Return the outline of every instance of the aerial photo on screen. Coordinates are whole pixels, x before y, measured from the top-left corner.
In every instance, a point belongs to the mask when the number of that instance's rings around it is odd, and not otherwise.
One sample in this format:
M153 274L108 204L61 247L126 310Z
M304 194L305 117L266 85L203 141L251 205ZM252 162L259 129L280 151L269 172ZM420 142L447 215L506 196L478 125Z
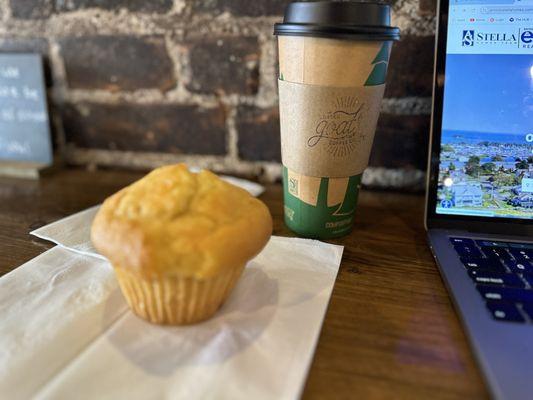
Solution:
M437 208L439 212L470 215L530 218L533 213L533 143L528 143L522 135L467 132L443 131L442 139Z
M447 55L446 80L438 185L437 213L482 216L525 218L533 218L533 57L529 55Z

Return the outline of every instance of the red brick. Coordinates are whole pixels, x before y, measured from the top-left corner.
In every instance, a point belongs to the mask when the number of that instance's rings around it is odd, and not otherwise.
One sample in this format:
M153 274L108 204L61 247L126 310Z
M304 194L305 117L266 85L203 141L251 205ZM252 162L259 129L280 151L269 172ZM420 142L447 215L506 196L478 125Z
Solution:
M419 10L422 15L434 15L436 12L436 0L420 0L419 3Z
M8 0L11 8L12 15L14 18L25 19L43 19L47 18L53 14L54 10L54 4L53 0Z
M133 12L162 13L167 12L172 8L173 2L172 0L71 0L65 1L58 2L58 11L66 11L89 8L99 8L109 10L115 10L123 8Z
M203 1L192 1L192 8L193 12L210 12L216 14L227 12L237 16L247 16L256 17L270 15L281 15L288 1L284 0L262 0L258 1L242 0L215 0Z
M175 86L176 82L173 70L173 64L167 53L164 38L160 36L145 37L141 38L125 36L93 36L89 37L68 37L60 41L61 51L65 64L68 84L70 88L85 89L102 89L112 91L152 88L167 90Z
M386 97L425 96L431 96L432 92L433 67L434 59L434 36L425 37L405 36L398 42L393 44L387 79Z
M226 151L226 140L225 113L221 108L213 109L202 109L196 106L191 106L160 104L145 105L131 104L110 105L93 103L84 103L76 106L69 105L62 108L63 122L67 141L83 148L171 153L206 154L223 155Z
M250 106L243 106L238 109L236 126L238 131L238 143L239 155L243 160L260 161L281 161L280 142L279 112L278 107L270 108L265 110Z
M190 64L192 71L192 80L185 85L190 91L199 93L238 94L257 94L259 78L259 45L256 37L222 37L220 38L200 38L188 43L189 50Z
M427 153L430 125L430 116L413 116L382 114L379 120L374 142L373 148L370 159L370 165L375 166L391 168L412 168L425 170L427 161Z

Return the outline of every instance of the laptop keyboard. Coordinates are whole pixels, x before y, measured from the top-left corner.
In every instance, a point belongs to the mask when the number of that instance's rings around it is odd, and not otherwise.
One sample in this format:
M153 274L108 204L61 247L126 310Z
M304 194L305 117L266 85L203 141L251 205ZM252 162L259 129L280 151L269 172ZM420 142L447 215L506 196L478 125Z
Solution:
M496 320L524 323L533 323L533 244L484 240L476 240L468 238L450 237L451 242L461 261L475 285L478 291L485 301L487 309Z

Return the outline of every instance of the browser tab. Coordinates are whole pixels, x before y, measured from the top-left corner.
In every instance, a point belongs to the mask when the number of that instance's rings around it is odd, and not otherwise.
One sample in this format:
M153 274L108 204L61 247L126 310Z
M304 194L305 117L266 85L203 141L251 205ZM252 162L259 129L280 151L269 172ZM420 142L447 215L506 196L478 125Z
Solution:
M456 0L464 2L461 6L450 5L450 22L448 32L448 53L457 54L530 54L533 47L533 1L513 1L508 5L502 5L502 0L494 3L484 0L473 5L472 0Z

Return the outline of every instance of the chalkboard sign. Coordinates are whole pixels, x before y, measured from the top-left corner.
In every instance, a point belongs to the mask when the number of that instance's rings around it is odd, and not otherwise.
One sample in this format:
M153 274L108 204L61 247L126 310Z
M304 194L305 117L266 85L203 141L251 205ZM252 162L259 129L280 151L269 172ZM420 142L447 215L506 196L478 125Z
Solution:
M52 149L43 74L42 61L39 54L0 54L0 164L5 162L46 166L52 163Z

